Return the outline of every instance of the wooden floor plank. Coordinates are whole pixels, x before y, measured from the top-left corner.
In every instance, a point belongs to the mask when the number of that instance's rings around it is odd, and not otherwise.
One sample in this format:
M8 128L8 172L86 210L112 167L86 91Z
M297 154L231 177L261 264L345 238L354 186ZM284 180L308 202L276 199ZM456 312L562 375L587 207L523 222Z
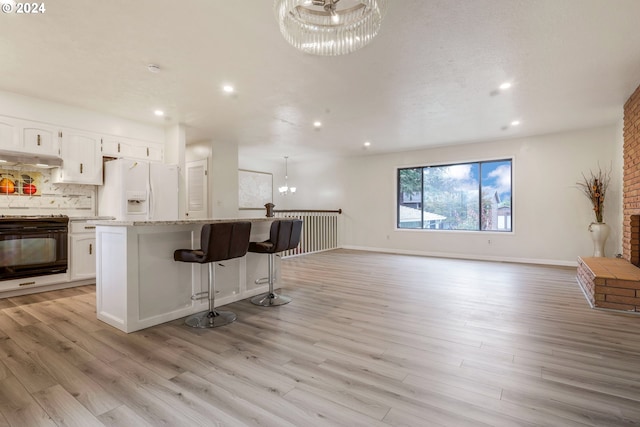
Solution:
M33 393L52 386L56 384L55 380L46 370L42 365L32 358L33 357L17 345L11 345L10 350L8 346L4 350L8 350L5 357L0 360L0 361L19 381L30 393Z
M38 404L28 390L26 390L16 377L12 376L0 382L0 411L9 424L16 427L21 426L32 426L55 427L56 423L52 419L50 415Z
M177 425L206 425L200 415L192 412L181 413L141 384L134 381L122 374L116 369L97 359L83 366L83 372L99 384L108 392L122 400L139 416L152 425L165 425L170 426Z
M38 362L49 374L53 378L71 395L94 415L99 415L109 411L123 404L121 400L109 393L84 373L74 364L62 355L52 351L46 350L44 351L31 354L32 358Z
M220 411L215 405L209 405L196 394L187 389L180 387L139 363L130 359L124 358L109 364L125 377L142 388L150 395L162 401L176 413L187 418L186 424L206 426L214 422L222 422L229 423L230 416Z
M58 426L73 427L101 427L104 425L96 418L70 394L61 385L56 385L38 392L34 394L35 398L42 407Z
M52 329L56 331L63 336L69 341L77 345L98 359L109 362L126 356L124 353L120 352L112 346L106 344L95 337L92 332L97 331L86 330L80 325L76 324L73 318L54 322L47 325ZM104 323L102 329L108 328Z
M121 405L97 417L105 426L114 427L154 427L154 425L148 422L137 414L137 413L126 405Z
M308 421L311 425L350 426L358 426L367 427L386 426L383 422L375 420L371 418L367 419L361 414L342 405L326 399L310 391L300 388L295 388L289 392L283 397L303 409L307 412Z
M179 375L171 380L180 389L187 390L220 413L211 418L221 423L256 426L295 426L300 424L290 422L288 417L295 416L295 408L290 406L285 413L287 417L283 417L278 404L269 405L275 400L283 400L278 396L271 400L271 395L257 388L254 384L246 382L241 374L230 373L219 370L209 374L205 378L197 377L189 372ZM269 398L265 399L265 393Z

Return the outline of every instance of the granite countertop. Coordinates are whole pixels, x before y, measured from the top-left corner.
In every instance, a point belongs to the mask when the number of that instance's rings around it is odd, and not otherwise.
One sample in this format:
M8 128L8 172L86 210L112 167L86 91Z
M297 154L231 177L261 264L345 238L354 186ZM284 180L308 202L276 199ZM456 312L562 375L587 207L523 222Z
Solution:
M69 217L69 221L81 221L100 220L111 220L115 219L113 217L105 216L81 216L79 217Z
M87 222L99 226L147 226L170 225L178 225L201 224L209 223L230 222L250 221L251 222L261 222L272 221L277 218L259 217L257 218L227 218L191 219L169 220L114 220L94 219Z

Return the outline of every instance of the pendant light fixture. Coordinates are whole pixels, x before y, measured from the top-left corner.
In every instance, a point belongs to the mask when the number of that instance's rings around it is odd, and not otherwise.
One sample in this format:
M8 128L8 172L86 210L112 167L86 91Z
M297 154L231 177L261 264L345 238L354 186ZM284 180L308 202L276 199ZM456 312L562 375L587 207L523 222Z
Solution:
M285 181L284 186L282 186L278 188L279 192L281 195L294 194L296 191L296 187L289 187L288 184L288 156L284 156L285 162Z
M295 47L309 54L331 56L346 54L353 52L367 45L378 33L384 15L386 11L388 0L274 0L274 10L278 20L280 30L286 40Z

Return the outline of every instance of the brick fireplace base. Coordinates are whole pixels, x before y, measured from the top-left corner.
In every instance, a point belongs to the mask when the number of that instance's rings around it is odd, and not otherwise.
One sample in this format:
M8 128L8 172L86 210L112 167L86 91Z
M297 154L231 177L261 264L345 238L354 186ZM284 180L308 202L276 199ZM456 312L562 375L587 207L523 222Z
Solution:
M640 268L623 259L598 257L578 257L577 279L592 307L618 310L623 311L640 312Z

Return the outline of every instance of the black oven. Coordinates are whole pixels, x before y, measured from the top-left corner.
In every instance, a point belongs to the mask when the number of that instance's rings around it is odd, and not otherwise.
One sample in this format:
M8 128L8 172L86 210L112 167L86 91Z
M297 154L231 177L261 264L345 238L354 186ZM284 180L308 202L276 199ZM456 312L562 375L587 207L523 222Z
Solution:
M6 280L52 274L66 273L68 264L68 217L64 216L0 216L0 280Z

